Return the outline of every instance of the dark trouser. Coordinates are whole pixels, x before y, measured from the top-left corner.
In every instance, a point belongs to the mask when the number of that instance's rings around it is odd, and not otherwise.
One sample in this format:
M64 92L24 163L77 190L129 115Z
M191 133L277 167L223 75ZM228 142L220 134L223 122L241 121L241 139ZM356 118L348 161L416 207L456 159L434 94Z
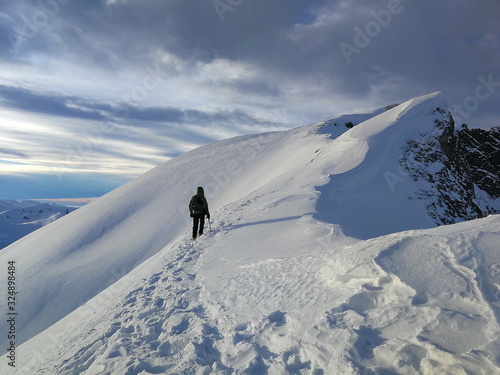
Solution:
M199 235L203 234L204 225L205 219L205 215L203 214L199 214L201 215L194 215L193 218L193 238L195 238L197 237L197 233L199 233Z

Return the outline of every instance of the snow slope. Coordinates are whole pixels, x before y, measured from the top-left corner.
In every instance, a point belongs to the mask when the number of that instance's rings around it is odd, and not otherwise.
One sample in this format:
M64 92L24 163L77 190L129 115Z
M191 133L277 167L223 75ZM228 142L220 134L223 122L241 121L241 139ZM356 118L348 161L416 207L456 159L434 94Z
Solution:
M0 359L0 372L24 374L210 374L306 374L393 374L498 374L500 361L499 334L499 278L497 242L500 228L499 216L437 228L422 202L407 199L418 187L410 178L386 179L399 171L399 152L406 142L419 133L435 131L436 108L445 106L441 95L433 94L410 101L373 117L334 139L318 130L318 124L284 132L239 137L206 146L185 154L17 242L0 253L1 264L15 258L18 270L18 340L16 372L8 367L6 355ZM197 242L189 241L188 201L198 185L203 185L211 206L213 231Z
M76 209L56 204L41 203L34 201L23 201L19 202L14 200L0 200L0 250L5 247L13 243L26 235L75 210Z
M19 298L18 309L24 313L19 318L18 339L21 343L42 331L112 284L187 231L190 219L187 213L187 204L199 184L204 186L213 212L231 202L241 199L306 158L326 142L326 137L318 137L312 134L300 142L300 150L296 148L297 140L304 136L303 130L287 133L273 133L256 136L244 136L204 147L183 155L153 170L93 202L29 235L3 250L0 254L1 264L6 264L8 259L17 259L19 265L18 282L23 298ZM0 282L5 283L6 275L2 273ZM0 327L4 331L7 323L2 321Z
M242 245L241 236L261 237L264 227L242 218L237 225L220 227L200 242L192 243L184 238L154 256L107 290L20 348L18 362L25 364L17 373L44 374L193 374L197 373L242 374L497 374L499 365L498 288L499 279L497 242L499 238L500 216L433 229L404 232L343 245L326 237L317 238L319 228L306 222L301 228L317 231L300 237L310 239L308 246L289 255L272 256L264 253L267 249L249 249ZM258 216L261 206L255 201L244 209ZM284 230L283 235L291 235L298 228L294 225ZM228 220L238 219L237 213Z

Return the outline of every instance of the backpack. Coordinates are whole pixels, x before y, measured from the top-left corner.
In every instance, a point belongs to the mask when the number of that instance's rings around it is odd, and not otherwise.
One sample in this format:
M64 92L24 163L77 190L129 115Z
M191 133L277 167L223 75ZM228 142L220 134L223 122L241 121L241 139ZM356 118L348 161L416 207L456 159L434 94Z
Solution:
M197 211L201 213L203 213L205 208L205 205L202 198L196 195L192 197L191 202L191 206L192 210Z

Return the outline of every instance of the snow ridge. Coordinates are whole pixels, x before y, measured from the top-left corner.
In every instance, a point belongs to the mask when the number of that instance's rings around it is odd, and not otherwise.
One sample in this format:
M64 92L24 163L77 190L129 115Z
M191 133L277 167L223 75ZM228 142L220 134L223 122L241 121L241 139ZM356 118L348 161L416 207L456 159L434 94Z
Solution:
M22 309L24 342L17 350L19 368L8 368L5 356L0 359L0 372L10 374L315 374L494 374L500 372L499 340L500 278L498 243L500 236L500 215L438 227L428 212L428 201L407 198L431 186L427 180L414 181L401 167L401 158L408 143L424 134L442 135L435 123L443 119L443 96L433 93L385 110L331 137L327 132L339 126L314 124L289 131L234 138L194 150L151 171L144 176L6 248L0 255L0 262L17 258ZM203 185L211 208L213 230L194 242L189 240L188 200L198 185ZM39 251L31 252L36 243Z

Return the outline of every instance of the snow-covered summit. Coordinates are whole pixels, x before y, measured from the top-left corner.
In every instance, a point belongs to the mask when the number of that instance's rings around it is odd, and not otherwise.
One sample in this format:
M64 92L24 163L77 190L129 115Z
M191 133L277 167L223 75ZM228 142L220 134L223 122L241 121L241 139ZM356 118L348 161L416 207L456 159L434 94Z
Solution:
M24 236L42 227L75 210L75 208L63 206L56 204L42 203L30 200L19 201L13 200L0 200L0 249L1 249L13 243Z
M331 138L318 124L287 131L239 137L201 147L168 162L90 204L24 238L0 252L1 263L15 259L18 265L17 333L17 373L64 374L153 374L157 373L272 374L388 373L409 374L496 373L499 365L498 348L499 327L498 254L495 250L500 228L498 216L437 228L435 212L452 217L449 211L429 208L447 207L461 196L442 201L436 181L413 177L408 159L421 170L425 164L430 174L458 174L442 156L443 125L449 118L443 96L433 93L388 109ZM189 242L190 222L186 204L199 185L203 186L211 209L213 231L197 242ZM429 148L407 149L415 141L435 147L439 158L419 162L419 152ZM480 207L485 198L493 210L497 200L475 186L476 195L466 201ZM433 207L427 194L421 199L421 191L436 192L438 199ZM10 370L5 356L0 359L1 372ZM455 214L456 222L465 218Z

